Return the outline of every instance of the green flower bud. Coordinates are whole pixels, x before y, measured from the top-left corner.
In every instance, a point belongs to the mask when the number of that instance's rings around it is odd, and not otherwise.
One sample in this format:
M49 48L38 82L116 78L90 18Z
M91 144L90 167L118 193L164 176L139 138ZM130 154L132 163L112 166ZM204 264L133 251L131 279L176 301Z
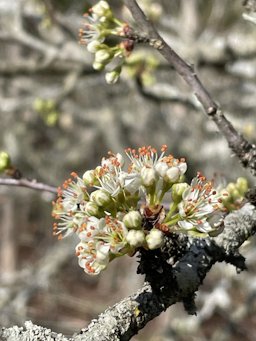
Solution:
M105 65L110 61L111 57L111 56L110 52L106 49L100 49L102 50L98 50L95 54L95 63L100 63Z
M243 177L239 177L236 182L236 186L238 190L242 196L248 191L248 183L247 179Z
M6 152L2 151L1 153L0 151L0 172L2 172L9 168L11 165L11 161L9 156Z
M231 195L226 189L222 189L220 193L221 198L224 204L230 201L231 201Z
M231 194L232 196L232 198L234 201L238 199L241 199L241 195L239 191L236 189L234 190L233 190Z
M103 190L97 190L93 192L92 192L90 196L90 200L91 200L97 204L99 206L103 206L108 205L111 201L111 197L109 193Z
M145 235L143 231L141 230L130 230L127 235L126 238L127 242L133 247L138 247L142 246L145 240Z
M86 203L85 208L85 213L90 216L95 216L96 218L99 214L99 208L97 204L93 202L90 201Z
M93 69L100 71L104 69L105 67L105 65L101 63L95 61L92 65Z
M129 211L123 218L123 222L128 229L130 228L135 229L139 229L141 228L142 218L141 214L137 211Z
M236 191L236 187L235 183L232 182L228 184L226 188L226 190L230 193L232 193L235 189Z
M95 171L93 170L90 170L86 171L83 175L83 177L82 177L85 184L86 185L93 185L95 180Z
M149 233L146 237L146 239L147 245L150 250L156 249L162 246L164 241L164 236L163 232L157 229L153 228L154 229L151 229Z
M189 188L189 185L186 183L177 183L172 186L172 198L175 203L179 203L182 199L183 192L188 188Z

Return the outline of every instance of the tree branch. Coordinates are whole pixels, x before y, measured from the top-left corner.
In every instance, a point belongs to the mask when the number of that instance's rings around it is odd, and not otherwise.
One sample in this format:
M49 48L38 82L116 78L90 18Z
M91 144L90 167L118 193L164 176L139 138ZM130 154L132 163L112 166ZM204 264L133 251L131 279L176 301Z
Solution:
M37 182L37 180L30 180L23 178L19 179L5 178L0 178L0 185L13 186L24 187L36 190L50 192L56 194L57 194L57 188L43 183Z
M155 287L152 283L146 282L139 291L118 303L101 314L97 320L93 320L87 328L83 329L79 333L68 339L45 328L36 326L29 322L25 323L25 329L16 327L2 328L0 336L4 340L12 340L29 341L35 340L36 337L43 341L50 337L54 340L64 341L68 341L116 340L128 340L147 324L147 323L176 302L183 301L187 310L192 305L191 301L195 292L214 263L221 261L225 261L231 263L242 270L245 269L244 258L238 253L238 249L241 244L256 232L256 211L254 206L250 204L246 204L243 208L227 216L224 221L225 228L222 234L215 238L201 239L186 239L186 250L180 260L175 263L172 267L165 262L171 269L171 277L166 278L165 273L158 274L160 283L165 283L163 287ZM155 265L148 262L150 267Z
M130 32L126 35L130 39L148 42L153 47L158 50L161 55L172 65L177 72L192 89L200 103L201 103L206 113L215 123L228 142L229 146L239 159L242 164L245 168L249 168L253 175L256 175L256 149L255 145L251 144L239 133L236 130L223 114L218 106L204 86L196 74L193 68L184 61L164 40L159 34L138 5L136 0L124 0L125 4L132 14L136 22L146 34L141 34Z

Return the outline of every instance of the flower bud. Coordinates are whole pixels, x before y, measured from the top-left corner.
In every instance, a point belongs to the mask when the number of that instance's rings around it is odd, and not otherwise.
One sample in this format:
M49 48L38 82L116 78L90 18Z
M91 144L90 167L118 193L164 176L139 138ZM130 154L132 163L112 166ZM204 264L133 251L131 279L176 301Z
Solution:
M127 242L133 247L138 247L142 246L145 240L145 235L143 231L141 230L130 230L127 235L126 238Z
M98 50L99 50L101 43L101 42L97 40L93 40L91 41L87 44L87 48L88 52L92 53L96 53L97 51Z
M146 237L146 241L149 249L151 250L156 249L162 246L162 245L164 241L164 236L163 232L157 229L153 228L154 229L151 229L149 233Z
M231 195L234 201L235 200L242 198L241 197L241 196L240 192L236 189L232 191Z
M236 188L235 183L231 182L231 184L230 182L226 188L226 190L230 193L232 193L235 189L236 191Z
M236 186L241 195L244 195L248 190L248 182L246 178L240 177L239 177L236 182Z
M168 169L169 169L168 165L164 162L158 162L155 167L155 169L160 176L163 177L165 176Z
M92 7L92 11L95 15L99 17L104 16L106 12L110 9L109 4L105 1L101 0L103 1L100 1L95 5Z
M90 216L94 216L97 217L99 213L99 208L97 204L91 201L90 201L86 203L84 209L86 214Z
M180 162L178 166L179 169L182 176L186 171L187 169L187 163L185 162Z
M109 193L103 190L97 190L93 192L92 192L90 196L90 199L95 202L98 206L103 206L108 205L111 201L111 197Z
M165 180L167 180L169 182L176 182L179 178L181 173L178 167L172 167L168 169L166 173Z
M147 187L154 185L157 179L157 175L156 171L152 168L149 168L145 166L141 169L141 176L143 185Z
M129 211L123 218L123 222L127 228L137 229L141 228L142 218L141 214L137 211Z
M105 264L107 265L109 261L109 246L104 244L97 247L96 257L96 261L100 263L101 264Z
M93 69L100 71L104 69L105 65L101 63L95 61L92 65Z
M183 193L189 186L187 183L175 183L172 187L172 198L175 203L179 203L181 201Z
M110 84L115 84L118 80L120 76L120 72L115 70L107 73L106 72L105 78L107 83Z
M11 164L11 161L9 156L6 152L2 151L1 153L0 151L0 172L2 172L9 168Z
M96 51L95 56L95 63L107 64L111 58L111 55L107 49L103 49Z
M82 179L83 177L83 183L84 181L85 185L93 185L95 180L95 174L94 170L89 170L84 173Z

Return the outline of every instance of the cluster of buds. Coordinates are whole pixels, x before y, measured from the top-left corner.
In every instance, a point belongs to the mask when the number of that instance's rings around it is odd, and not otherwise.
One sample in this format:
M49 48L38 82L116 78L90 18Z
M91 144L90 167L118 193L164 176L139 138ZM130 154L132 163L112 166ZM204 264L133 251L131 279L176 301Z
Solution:
M101 0L89 10L90 11L83 16L86 18L86 22L84 26L80 31L80 43L87 46L87 50L94 55L93 69L103 71L108 64L113 64L113 66L109 72L107 72L105 77L108 84L114 84L119 78L125 59L131 52L133 48L133 42L130 40L124 40L120 43L113 45L107 44L106 39L110 37L120 37L124 36L126 31L129 30L129 26L115 17L107 1Z
M167 146L163 144L160 155L152 146L141 147L137 150L129 148L125 150L127 163L121 154L109 152L108 157L102 159L101 164L94 169L86 171L81 179L76 173L72 173L72 178L66 180L58 192L58 200L54 202L53 215L56 220L54 224L54 234L62 238L74 232L80 240L76 248L80 266L89 274L97 274L107 267L108 263L115 258L126 254L133 255L140 248L151 250L159 248L163 245L164 235L170 232L180 232L200 236L207 236L211 232L216 230L222 222L225 209L222 203L222 198L229 194L219 192L213 188L213 184L199 173L190 184L184 182L184 175L187 169L185 158L177 159L172 154L166 155ZM169 209L164 208L163 201L167 195L172 198Z
M248 180L242 177L239 177L235 183L233 182L229 183L223 191L224 193L224 190L227 194L224 198L223 203L224 205L227 209L229 211L235 210L240 208L244 200L246 192L248 191Z

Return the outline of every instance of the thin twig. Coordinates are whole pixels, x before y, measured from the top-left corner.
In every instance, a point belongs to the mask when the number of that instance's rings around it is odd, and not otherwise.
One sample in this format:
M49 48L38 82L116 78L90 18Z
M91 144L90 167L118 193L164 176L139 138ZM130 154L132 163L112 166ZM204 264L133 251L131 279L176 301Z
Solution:
M50 192L56 194L57 194L57 188L43 183L38 182L35 180L31 180L23 178L21 179L4 178L0 178L0 185L13 186L24 187L36 190Z
M228 142L229 146L239 159L242 164L245 168L249 168L253 175L256 175L256 146L248 142L233 126L224 115L217 104L206 89L192 67L185 62L163 39L156 30L153 25L148 19L135 0L124 0L124 2L132 14L136 22L141 27L143 34L140 36L143 37L144 41L159 51L162 55L174 68L192 89L200 103L201 103L206 113L215 123ZM138 32L129 32L127 36L129 39L140 40Z

